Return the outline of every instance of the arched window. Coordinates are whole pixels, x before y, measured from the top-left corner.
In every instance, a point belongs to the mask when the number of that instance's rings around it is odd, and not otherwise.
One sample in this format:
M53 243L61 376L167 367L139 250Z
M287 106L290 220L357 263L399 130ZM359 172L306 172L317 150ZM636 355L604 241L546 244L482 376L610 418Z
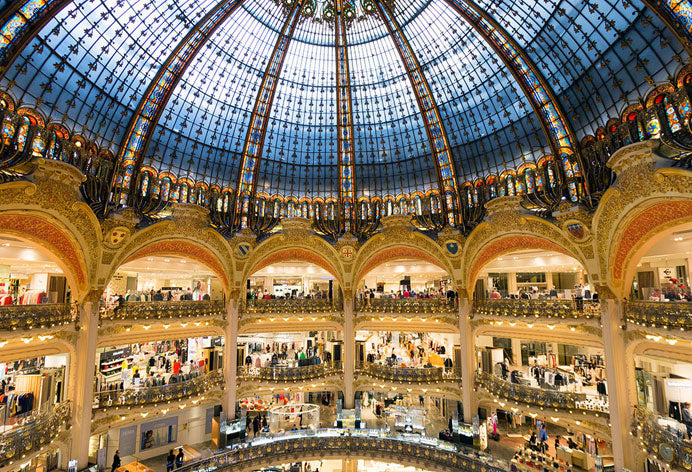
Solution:
M573 178L574 176L574 172L572 164L568 156L564 156L562 160L563 164L563 168L565 173L566 178Z
M440 212L439 201L439 200L438 196L434 194L430 196L430 203L431 213L436 214Z
M675 109L669 98L671 96L667 96L665 100L665 104L668 121L671 131L674 133L681 130L682 128Z
M30 122L29 118L25 116L21 117L21 121L15 142L19 152L23 151L26 143Z
M423 212L421 197L417 194L414 198L414 202L415 210L416 215L421 216Z
M386 215L384 216L389 216L393 214L394 208L393 210L393 205L391 200L387 200L386 203Z
M535 184L534 173L533 169L529 168L528 167L525 171L524 176L526 187L526 192L527 194L531 194L535 192Z
M150 176L149 172L145 172L142 179L140 191L142 196L146 196L149 186L150 180Z

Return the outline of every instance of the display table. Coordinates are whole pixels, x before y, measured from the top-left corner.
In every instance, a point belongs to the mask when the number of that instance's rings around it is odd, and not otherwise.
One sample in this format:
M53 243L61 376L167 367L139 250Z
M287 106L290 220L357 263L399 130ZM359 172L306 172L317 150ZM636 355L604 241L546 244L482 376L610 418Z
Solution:
M117 469L116 468L116 472L156 472L152 469L139 462L132 462Z
M191 446L186 444L186 445L182 446L183 451L184 455L184 462L193 461L195 461L202 458L202 454L195 449Z

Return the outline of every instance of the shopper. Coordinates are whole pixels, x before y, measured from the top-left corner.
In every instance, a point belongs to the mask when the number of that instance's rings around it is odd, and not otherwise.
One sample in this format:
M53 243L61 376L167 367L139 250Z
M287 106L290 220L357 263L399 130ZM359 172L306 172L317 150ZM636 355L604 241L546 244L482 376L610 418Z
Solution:
M176 468L181 468L183 465L184 460L184 456L183 449L179 447L178 452L178 453L175 459L175 462Z
M685 402L682 409L681 414L682 421L685 425L687 430L688 438L692 440L692 411L690 410L691 404L690 402Z
M171 449L167 457L166 467L166 471L169 472L173 471L173 470L175 466L175 460L176 458L174 453L174 449Z
M119 455L120 453L119 448L115 453L113 459L112 468L112 472L115 472L121 465L121 460Z

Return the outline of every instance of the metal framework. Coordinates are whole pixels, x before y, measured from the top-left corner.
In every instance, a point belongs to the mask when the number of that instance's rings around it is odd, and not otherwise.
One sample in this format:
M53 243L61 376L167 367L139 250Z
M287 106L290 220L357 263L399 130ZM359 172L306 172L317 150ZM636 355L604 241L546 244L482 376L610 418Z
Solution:
M29 42L39 33L46 23L73 0L18 0L7 11L0 15L0 77L2 77L10 64L14 61Z
M641 0L644 4L658 16L677 38L687 53L692 55L692 0Z
M493 49L512 73L534 110L550 144L554 155L558 156L562 153L574 154L577 141L573 131L548 83L535 65L509 34L486 12L471 0L446 0L485 40Z
M420 64L402 30L388 6L381 0L376 0L377 8L391 36L400 55L418 102L435 161L441 195L448 214L450 224L456 224L452 215L453 210L459 207L459 194L455 169L447 136L439 111L429 85L424 75Z
M271 56L260 87L250 120L247 135L244 146L238 180L236 209L239 217L246 219L250 200L254 196L260 160L267 128L268 118L270 114L279 77L286 54L300 16L303 0L295 0L295 3L291 6L285 22L282 28Z
M344 231L351 232L353 221L355 215L355 160L353 126L352 104L347 46L346 26L341 5L341 0L339 0L335 20L335 45L337 68L336 81L337 103L337 138L339 185L339 196L344 224Z
M124 170L124 174L120 186L124 192L130 188L131 179L136 170L140 166L147 147L153 135L155 126L167 104L172 93L191 61L215 31L244 0L222 0L197 23L178 44L158 71L141 100L133 117L121 145L119 159Z

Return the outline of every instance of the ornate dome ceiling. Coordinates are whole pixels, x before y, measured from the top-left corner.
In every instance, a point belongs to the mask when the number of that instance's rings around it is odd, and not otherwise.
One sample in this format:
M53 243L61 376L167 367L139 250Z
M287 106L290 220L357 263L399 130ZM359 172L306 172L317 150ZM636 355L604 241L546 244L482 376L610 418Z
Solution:
M328 198L355 190L354 197L420 192L502 171L562 150L576 149L580 140L620 112L625 103L641 101L653 82L669 80L681 66L682 46L662 20L639 0L477 0L477 4L464 0L277 0L113 0L33 1L36 7L24 15L28 23L46 21L32 41L12 57L0 51L6 67L1 83L22 103L35 105L45 116L98 143L128 163L135 163L236 189L244 185L265 193ZM2 49L12 45L13 37L6 31Z

